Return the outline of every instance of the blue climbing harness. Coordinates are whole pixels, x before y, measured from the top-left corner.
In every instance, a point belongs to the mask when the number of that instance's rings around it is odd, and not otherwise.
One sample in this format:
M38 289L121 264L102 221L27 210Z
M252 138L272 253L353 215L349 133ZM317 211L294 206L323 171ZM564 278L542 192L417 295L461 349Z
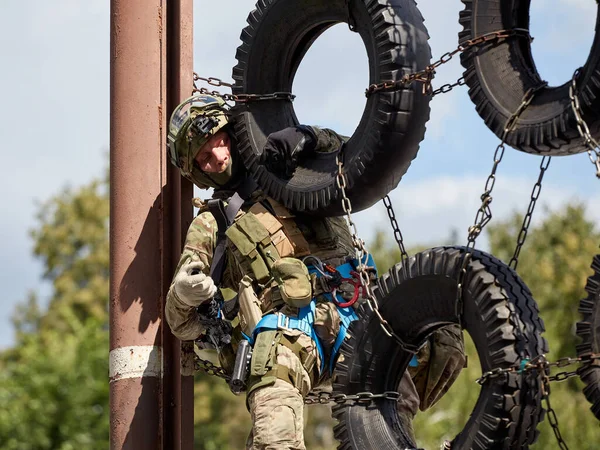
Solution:
M325 367L325 358L321 343L314 328L316 304L316 298L313 298L308 306L299 309L298 317L290 317L279 312L264 316L257 324L251 336L245 336L253 346L258 333L268 330L300 330L314 341L320 358L320 373L322 374ZM329 373L333 373L333 366L340 348L345 338L350 323L358 318L352 306L343 307L339 306L347 301L334 292L320 294L335 304L341 321L340 329L332 349L329 366ZM350 279L358 268L358 260L354 259L335 268L336 273L345 279ZM307 265L310 274L314 274L319 278L326 276L322 268L312 265ZM364 260L366 266L374 269L376 274L375 264L370 254ZM332 298L335 293L336 301Z

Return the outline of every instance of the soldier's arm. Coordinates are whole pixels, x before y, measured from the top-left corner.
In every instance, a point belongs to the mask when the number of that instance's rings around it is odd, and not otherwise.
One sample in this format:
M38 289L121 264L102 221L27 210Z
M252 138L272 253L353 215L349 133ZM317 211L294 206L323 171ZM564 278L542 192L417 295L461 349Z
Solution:
M187 232L185 245L175 272L177 275L181 266L191 261L201 261L205 265L203 272L208 274L213 256L213 252L216 240L217 225L215 219L208 211L199 215L194 219ZM175 293L172 282L167 295L165 313L167 321L174 335L181 340L195 340L204 330L200 323L196 308L186 304Z
M262 163L266 166L273 172L285 177L291 177L298 163L300 157L314 151L325 153L334 152L340 149L341 145L348 139L341 136L331 129L323 128L312 126L299 125L294 127L289 127L269 135L262 154Z
M303 126L308 132L312 133L315 144L314 150L318 152L326 153L338 151L343 143L349 140L349 137L343 136L332 130L327 128L322 128L314 126Z

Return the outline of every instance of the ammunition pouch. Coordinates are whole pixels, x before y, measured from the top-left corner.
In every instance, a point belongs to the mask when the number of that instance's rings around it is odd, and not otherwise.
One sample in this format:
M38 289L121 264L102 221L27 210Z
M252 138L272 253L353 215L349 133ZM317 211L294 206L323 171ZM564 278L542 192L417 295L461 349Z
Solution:
M272 267L272 275L278 286L283 300L289 305L297 308L301 308L310 304L312 297L312 285L307 266L300 260L295 258L283 258L276 261Z
M249 211L236 219L226 232L230 245L230 249L236 263L243 275L248 275L259 284L264 286L274 279L279 287L282 299L291 306L298 307L304 307L310 303L312 296L312 285L308 270L302 261L297 258L308 254L308 244L287 211L279 206L279 214L286 216L281 218L273 215L261 203L256 203Z
M252 345L253 346L247 393L249 394L256 389L274 384L277 376L271 372L277 367L277 359L276 349L282 334L277 330L268 330L258 335Z
M244 274L252 274L257 282L265 285L271 277L270 270L274 261L281 257L272 242L270 234L261 222L251 213L246 213L239 218L227 229L226 234L232 244L234 256L240 266Z

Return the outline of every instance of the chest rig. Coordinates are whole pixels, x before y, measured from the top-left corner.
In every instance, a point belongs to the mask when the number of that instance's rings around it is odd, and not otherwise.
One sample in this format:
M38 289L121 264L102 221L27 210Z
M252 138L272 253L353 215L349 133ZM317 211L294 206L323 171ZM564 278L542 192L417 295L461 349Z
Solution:
M234 219L230 209L229 218L224 213L232 203L232 198L226 207L208 203L218 225L218 235L217 248L230 258L229 265L234 267L247 283L251 283L258 297L261 313L244 335L252 347L259 333L270 331L284 331L297 330L307 335L314 341L320 358L319 374L324 374L326 357L321 341L314 328L317 299L331 302L336 306L340 321L340 328L329 356L329 371L331 372L348 327L357 317L352 306L361 288L356 284L352 301L347 300L334 290L323 287L334 278L340 281L353 281L353 272L357 270L358 262L348 258L352 253L351 238L343 219L326 219L297 217L277 203L267 200L255 203L245 212L236 211ZM280 309L285 304L291 306L296 313L284 314ZM212 275L215 264L224 267L224 263L213 260ZM361 262L374 268L373 260ZM321 258L330 263L323 265ZM241 323L245 319L241 313ZM323 270L326 266L330 273Z

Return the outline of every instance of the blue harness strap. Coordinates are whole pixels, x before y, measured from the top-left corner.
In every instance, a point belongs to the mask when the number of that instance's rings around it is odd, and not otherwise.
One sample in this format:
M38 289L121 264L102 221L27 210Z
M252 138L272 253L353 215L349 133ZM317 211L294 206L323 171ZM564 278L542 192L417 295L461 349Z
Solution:
M251 336L243 335L253 346L257 335L257 334L266 330L284 330L288 329L299 330L306 334L315 342L320 359L320 373L322 374L325 367L325 359L321 343L314 328L316 301L314 297L309 305L300 309L297 318L287 316L279 312L264 316L257 324ZM336 305L341 322L339 332L334 343L330 357L329 370L331 374L333 371L333 366L340 348L346 336L349 324L358 318L352 306L346 307L341 307ZM357 270L358 262L356 259L335 268L342 278L352 278L351 272ZM324 273L312 265L308 265L309 273L314 274L319 278ZM370 254L363 260L368 267L376 267ZM321 294L330 301L334 301L331 293ZM346 301L342 298L338 298L336 293L336 298L340 304Z
M332 373L334 364L337 359L338 352L346 336L348 328L352 322L358 319L356 312L352 306L346 307L341 307L336 305L341 321L340 330L334 343L330 357L329 366L330 373ZM358 260L353 260L335 268L343 278L352 278L352 272L357 270ZM367 258L363 259L366 265L370 267L375 267L374 261L370 253ZM319 277L323 275L313 266L309 266L309 272L314 273ZM326 293L322 295L329 300L333 302L333 297L331 293ZM346 300L338 298L336 293L337 303L344 303Z
M331 354L329 364L329 369L330 373L333 373L333 366L340 348L346 336L348 328L351 322L358 319L358 317L352 307L340 308L342 307L337 307L338 313L340 317L341 321L340 330L334 343Z
M324 366L323 352L320 340L317 335L313 325L315 320L316 302L314 298L309 305L300 309L297 318L288 316L279 312L264 316L257 324L250 338L246 335L251 345L254 345L257 333L267 330L300 330L311 338L315 343L321 360L320 371L322 373Z

